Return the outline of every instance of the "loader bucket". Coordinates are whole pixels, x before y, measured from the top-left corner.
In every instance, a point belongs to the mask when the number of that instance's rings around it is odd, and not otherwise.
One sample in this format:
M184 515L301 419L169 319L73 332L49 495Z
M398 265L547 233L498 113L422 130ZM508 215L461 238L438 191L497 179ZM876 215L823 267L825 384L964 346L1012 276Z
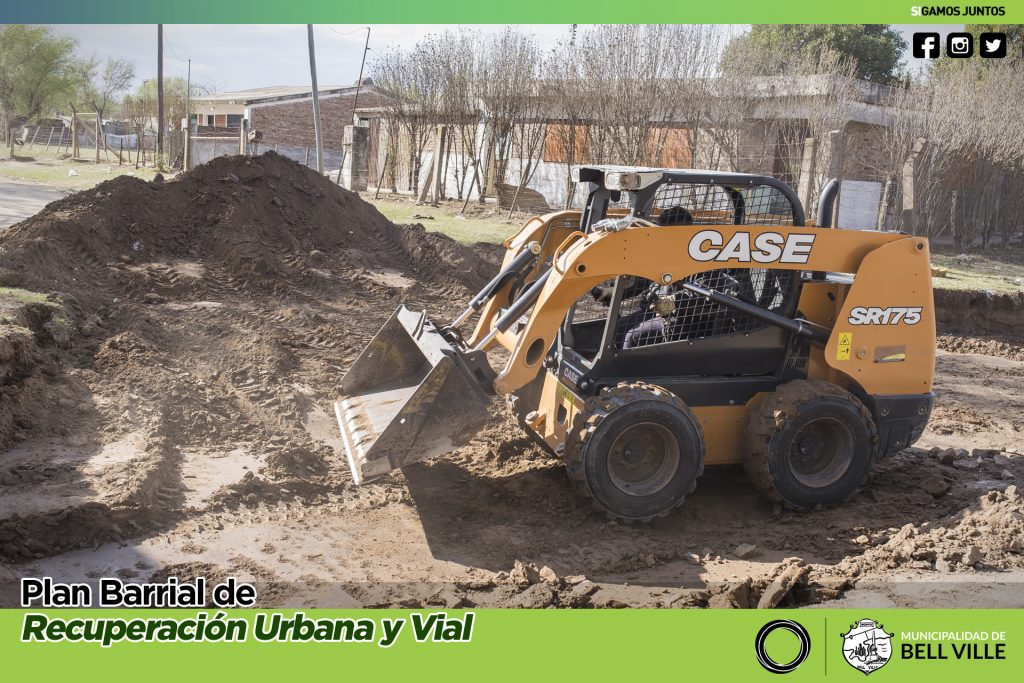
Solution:
M400 306L363 351L343 378L340 397L335 406L348 463L356 484L378 477L405 465L449 452L469 441L489 418L487 395L469 371L460 354L425 317L425 312L416 312Z

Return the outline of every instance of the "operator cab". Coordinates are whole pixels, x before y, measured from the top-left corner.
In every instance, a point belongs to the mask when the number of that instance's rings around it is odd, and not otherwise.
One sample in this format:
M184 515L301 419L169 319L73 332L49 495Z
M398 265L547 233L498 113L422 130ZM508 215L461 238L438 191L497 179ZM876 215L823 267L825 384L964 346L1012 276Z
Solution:
M767 383L774 387L787 373L787 363L799 341L788 331L685 290L680 285L686 281L790 318L795 316L801 285L800 271L764 268L715 268L666 285L626 274L604 283L580 299L570 311L561 330L558 354L593 382L612 385L620 378L646 379L666 386L685 399L698 405L739 400ZM580 228L584 233L607 228L614 221L645 221L654 226L679 227L709 225L804 226L804 210L792 189L784 182L767 176L694 170L584 166L573 169L583 207ZM736 396L721 387L743 387ZM722 384L722 377L736 381Z

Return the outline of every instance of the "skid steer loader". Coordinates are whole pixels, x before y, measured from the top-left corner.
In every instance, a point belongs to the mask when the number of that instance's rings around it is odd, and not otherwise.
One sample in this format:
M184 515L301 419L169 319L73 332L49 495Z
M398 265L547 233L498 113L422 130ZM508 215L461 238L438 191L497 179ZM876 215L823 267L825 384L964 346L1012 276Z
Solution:
M502 395L525 431L565 463L570 478L597 508L622 521L651 520L682 504L706 465L743 464L753 483L771 499L799 509L840 502L862 484L876 459L908 447L920 437L931 412L935 329L928 243L905 233L830 228L835 180L821 193L819 227L806 225L803 208L789 185L771 177L706 171L583 166L574 171L583 208L533 218L508 241L502 268L449 326L438 325L422 313L399 307L347 372L335 407L352 476L358 484L466 443L492 414L493 395ZM491 367L499 349L508 359Z

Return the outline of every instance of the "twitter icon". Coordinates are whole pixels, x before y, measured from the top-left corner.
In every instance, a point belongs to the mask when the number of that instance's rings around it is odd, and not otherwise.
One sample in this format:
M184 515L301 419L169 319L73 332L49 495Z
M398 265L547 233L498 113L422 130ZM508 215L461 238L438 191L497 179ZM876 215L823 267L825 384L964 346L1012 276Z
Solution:
M979 42L980 48L979 52L981 57L988 58L1004 58L1007 53L1007 42L1006 33L996 32L981 33Z

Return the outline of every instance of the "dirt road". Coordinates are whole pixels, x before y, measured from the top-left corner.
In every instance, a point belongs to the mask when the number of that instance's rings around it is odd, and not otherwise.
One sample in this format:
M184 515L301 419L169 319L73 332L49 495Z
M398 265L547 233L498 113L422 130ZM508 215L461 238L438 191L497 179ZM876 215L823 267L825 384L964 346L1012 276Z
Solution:
M68 195L66 191L46 186L0 179L0 231L5 229L37 213L47 204Z
M426 308L439 319L450 316L495 267L494 250L467 248L421 229L395 227L347 192L271 156L247 162L225 160L166 187L126 179L99 188L99 195L74 197L0 237L9 257L0 278L27 290L55 291L47 300L20 302L21 327L35 331L33 338L12 336L5 367L11 381L0 410L0 561L18 575L44 574L62 580L233 575L258 582L262 605L335 606L753 606L759 603L901 605L1024 606L1024 505L1013 483L1024 477L1021 443L1024 362L998 356L944 352L939 355L934 419L919 446L879 463L864 488L843 506L804 513L786 512L759 496L738 468L708 469L683 509L650 525L626 526L608 522L573 493L560 462L547 457L510 421L500 416L470 445L443 459L410 467L387 481L355 488L340 454L330 405L346 366L399 303Z

